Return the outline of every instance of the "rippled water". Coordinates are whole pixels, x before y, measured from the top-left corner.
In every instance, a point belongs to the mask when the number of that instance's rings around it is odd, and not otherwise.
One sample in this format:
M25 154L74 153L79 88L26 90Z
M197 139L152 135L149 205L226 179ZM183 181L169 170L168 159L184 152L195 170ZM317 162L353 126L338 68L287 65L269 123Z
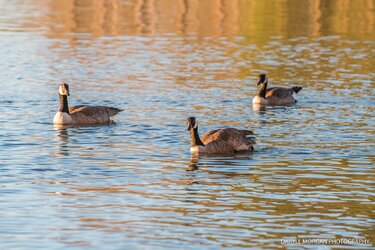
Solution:
M176 1L172 7L168 1L51 1L0 0L0 153L0 248L5 249L161 249L282 248L281 240L289 237L310 238L345 238L368 239L374 245L374 139L375 19L373 1L279 1L277 6L271 1ZM202 132L219 127L233 127L252 129L257 135L257 152L231 156L191 157L189 151L190 139L185 127L185 118L193 115L197 117ZM109 126L56 128L50 123L58 107L57 85L68 81L71 89L70 103L108 105L126 108L124 112L115 117L116 123ZM297 96L298 104L286 107L270 107L259 109L252 107L251 101L256 92L256 79L259 72L267 72L271 85L284 86L298 84L304 88Z

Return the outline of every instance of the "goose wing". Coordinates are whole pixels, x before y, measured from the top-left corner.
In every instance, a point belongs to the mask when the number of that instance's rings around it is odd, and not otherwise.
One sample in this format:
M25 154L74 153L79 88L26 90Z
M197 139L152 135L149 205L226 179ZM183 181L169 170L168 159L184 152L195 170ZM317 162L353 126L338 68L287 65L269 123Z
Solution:
M76 105L78 106L73 106L69 107L69 111L70 113L74 112L74 111L79 109L83 107L87 107L87 105Z
M233 128L226 128L224 129L219 129L210 131L204 134L201 139L206 146L208 150L218 153L231 153L235 152L248 150L252 150L252 146L256 143L253 138L249 138L246 136L254 133L249 130L240 130Z
M205 133L201 138L202 141L205 145L217 139L222 133L219 132L220 131L223 129L215 129L217 130L212 130ZM219 133L217 133L218 131Z
M293 90L289 88L276 87L272 87L267 89L266 98L269 97L286 98L292 96L293 92Z

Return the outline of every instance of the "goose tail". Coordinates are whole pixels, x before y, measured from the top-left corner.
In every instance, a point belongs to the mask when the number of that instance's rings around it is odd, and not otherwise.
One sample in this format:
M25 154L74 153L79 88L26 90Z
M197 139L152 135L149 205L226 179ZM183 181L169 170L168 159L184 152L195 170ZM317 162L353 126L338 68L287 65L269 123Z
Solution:
M253 135L254 134L253 131L247 130L241 130L242 132L245 136L249 135Z
M110 117L114 116L120 112L124 111L124 109L112 107L107 107L108 112Z
M298 93L301 89L302 91L302 87L298 86L295 86L291 88L295 93Z

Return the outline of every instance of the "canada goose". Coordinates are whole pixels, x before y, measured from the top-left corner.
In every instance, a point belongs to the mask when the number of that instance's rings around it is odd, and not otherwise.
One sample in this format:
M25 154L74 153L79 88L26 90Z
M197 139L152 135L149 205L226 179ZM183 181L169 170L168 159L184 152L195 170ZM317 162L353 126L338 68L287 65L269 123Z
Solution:
M68 84L61 84L59 88L60 106L59 111L55 115L53 120L53 124L62 125L89 125L110 123L111 121L110 117L111 117L124 110L112 107L100 106L90 106L84 105L74 106L69 108L68 106L69 86Z
M221 154L229 154L244 151L253 151L255 142L254 138L248 138L245 136L253 134L253 132L248 130L240 130L233 128L227 128L214 130L207 132L200 139L198 132L198 123L194 117L189 117L186 121L188 130L191 136L191 146L190 151L193 153Z
M259 76L259 80L257 84L257 85L261 85L256 95L253 99L253 104L270 105L281 105L292 104L297 102L293 96L293 93L297 93L303 88L299 86L295 86L290 88L277 87L267 88L268 80L267 76L264 74L260 74Z

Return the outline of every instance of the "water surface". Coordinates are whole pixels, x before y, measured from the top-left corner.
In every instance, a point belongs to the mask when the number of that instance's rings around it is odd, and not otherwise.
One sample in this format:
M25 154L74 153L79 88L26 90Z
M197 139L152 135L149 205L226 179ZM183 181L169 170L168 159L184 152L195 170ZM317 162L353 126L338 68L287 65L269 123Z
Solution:
M0 0L0 151L0 248L5 249L199 249L283 248L280 240L290 237L311 238L345 238L368 239L374 244L374 110L375 18L373 1L272 1L216 0L162 1L84 1ZM185 127L185 118L196 115L202 132L219 127L234 127L253 130L257 136L256 152L231 156L191 157L189 151L190 139ZM62 128L55 127L50 123L58 107L58 83L69 82L71 91L70 105L87 104L108 105L125 108L124 112L115 117L116 124L105 126ZM287 86L299 84L305 88L297 95L298 103L292 106L255 109L250 102L256 91L257 74L268 73L271 85Z

